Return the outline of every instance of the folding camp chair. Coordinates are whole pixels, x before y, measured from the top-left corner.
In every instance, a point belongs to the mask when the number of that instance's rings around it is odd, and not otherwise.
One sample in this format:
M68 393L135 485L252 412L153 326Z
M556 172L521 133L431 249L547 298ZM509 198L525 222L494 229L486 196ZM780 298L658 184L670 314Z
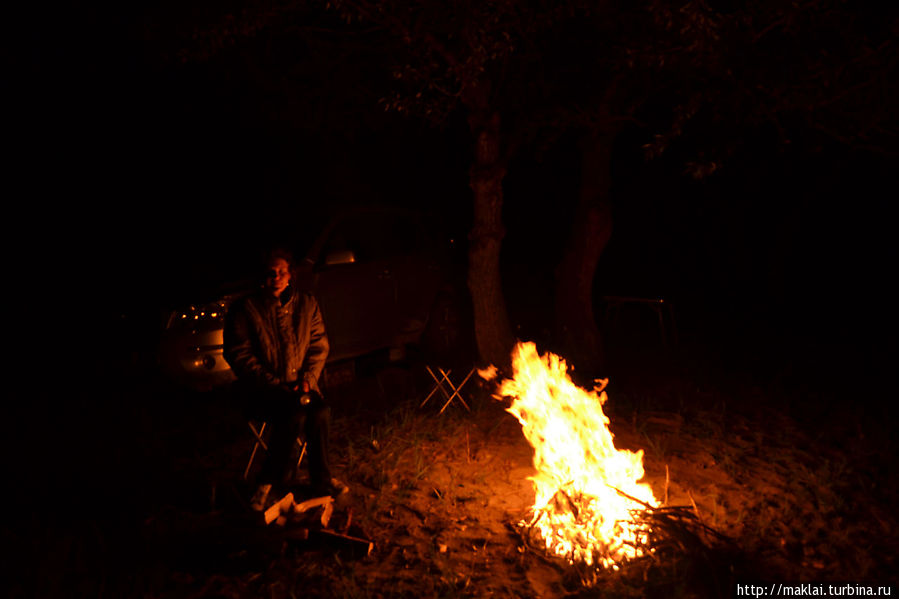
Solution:
M474 373L475 367L470 368L467 374L462 378L460 383L455 384L450 377L452 373L452 369L437 368L437 374L430 366L426 365L425 368L435 382L434 386L430 392L421 403L419 407L424 407L427 402L439 391L446 400L439 412L441 415L455 398L470 412L470 408L465 401L461 393L462 389Z
M258 421L248 420L248 426L255 439L255 442L243 475L245 481L248 477L249 473L258 451L260 447L267 452L268 448L263 436L267 425L266 421L262 421L260 426ZM306 454L307 444L304 439L297 437L296 441L300 447L300 454L297 463L298 468Z

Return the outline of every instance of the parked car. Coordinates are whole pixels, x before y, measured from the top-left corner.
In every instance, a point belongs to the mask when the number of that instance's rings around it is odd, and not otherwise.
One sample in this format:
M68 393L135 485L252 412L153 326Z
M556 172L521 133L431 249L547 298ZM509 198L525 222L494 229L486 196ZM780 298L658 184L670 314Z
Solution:
M328 364L362 356L381 349L400 348L429 339L431 343L450 345L459 333L453 327L458 327L460 290L440 238L431 233L414 213L391 207L364 206L341 212L326 225L299 262L295 285L312 292L320 304L330 344ZM231 302L254 289L250 282L236 282L222 287L221 293L211 301L187 306L168 315L160 346L160 363L165 373L178 382L197 389L209 389L232 381L234 376L223 356L223 328L225 315Z

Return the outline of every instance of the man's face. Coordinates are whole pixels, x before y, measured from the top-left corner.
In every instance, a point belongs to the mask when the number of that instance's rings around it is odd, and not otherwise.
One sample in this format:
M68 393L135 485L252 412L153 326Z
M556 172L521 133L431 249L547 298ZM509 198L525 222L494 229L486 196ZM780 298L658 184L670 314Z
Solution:
M281 258L275 258L270 263L266 275L266 287L274 296L279 296L289 284L291 277L287 261Z

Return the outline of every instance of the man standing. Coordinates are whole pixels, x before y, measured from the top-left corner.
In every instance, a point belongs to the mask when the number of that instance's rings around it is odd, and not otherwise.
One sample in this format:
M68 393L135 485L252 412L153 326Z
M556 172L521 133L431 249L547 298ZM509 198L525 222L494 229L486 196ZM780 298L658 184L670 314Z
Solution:
M264 283L259 290L234 302L227 313L224 331L224 356L235 374L241 395L247 398L248 416L266 421L270 430L269 451L259 476L259 486L251 503L254 509L263 510L272 486L287 483L294 473L293 451L297 435L304 429L308 448L310 483L317 494L339 495L348 489L336 479L332 479L328 463L328 439L330 411L321 399L318 384L330 349L318 303L313 296L291 286L293 263L291 253L276 249L266 256Z

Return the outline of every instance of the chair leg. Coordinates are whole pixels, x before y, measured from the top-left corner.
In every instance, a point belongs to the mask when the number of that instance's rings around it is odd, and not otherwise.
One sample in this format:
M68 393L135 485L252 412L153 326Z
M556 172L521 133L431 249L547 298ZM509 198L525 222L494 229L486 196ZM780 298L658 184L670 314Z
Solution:
M243 479L246 480L260 446L262 447L264 451L268 451L268 448L264 441L263 436L267 423L264 421L258 431L252 422L248 422L249 427L256 440L248 462L243 475Z
M251 420L248 425L255 439L254 447L253 448L243 474L243 479L247 480L251 469L258 451L260 447L267 452L268 448L263 436L267 426L267 422L263 422L261 426L257 429ZM297 468L301 465L302 461L306 454L307 448L307 442L298 436L296 440L300 447L300 453L297 462Z
M448 376L452 371L451 370L445 371L441 368L437 370L441 373L441 377L437 376L430 367L426 365L425 367L436 383L435 386L419 406L423 407L438 390L442 393L445 398L449 398L449 395L443 386L443 382L445 381L452 387L451 383Z
M440 411L441 414L456 397L470 413L471 410L462 397L461 392L462 387L465 385L474 372L472 368L467 375L458 386L454 386L447 377L448 383L453 392L448 398L446 403L443 406Z
M307 448L307 443L299 438L297 438L297 443L299 443L301 448L300 454L297 463L297 469L301 464L304 456L305 456Z
M462 396L461 391L464 386L475 372L475 368L471 368L468 373L457 386L455 385L450 377L452 369L445 370L440 367L437 368L438 376L431 367L426 365L425 368L435 382L434 386L430 393L424 399L419 406L422 407L439 391L446 400L438 413L442 414L454 399L458 399L466 409L470 412L470 408ZM448 386L450 393L444 386L444 382Z

